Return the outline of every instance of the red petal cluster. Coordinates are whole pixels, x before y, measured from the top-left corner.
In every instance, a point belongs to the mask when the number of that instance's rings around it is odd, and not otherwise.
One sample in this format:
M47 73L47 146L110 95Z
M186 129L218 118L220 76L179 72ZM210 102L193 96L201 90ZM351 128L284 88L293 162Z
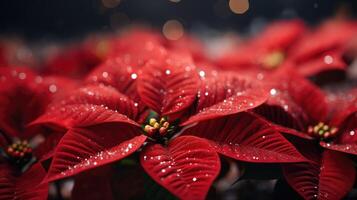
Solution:
M340 199L347 195L355 183L356 171L353 156L357 156L357 89L353 87L349 66L353 67L355 43L349 43L357 33L356 22L329 21L314 29L309 29L300 21L281 21L273 23L255 36L247 39L230 49L211 57L201 43L186 35L178 41L167 40L156 32L142 29L132 30L119 36L101 36L91 37L83 42L50 50L45 59L35 62L44 64L39 68L16 67L4 57L1 61L0 76L0 174L0 199L40 199L53 198L61 192L61 184L67 181L74 183L72 198L101 199L125 199L160 198L151 192L156 191L182 199L204 199L214 192L215 185L227 171L225 163L240 163L240 174L244 174L244 165L278 164L282 166L281 176L297 194L306 199ZM14 143L26 139L33 150L28 159L15 158L5 150ZM49 193L49 184L59 191ZM345 75L335 82L337 73ZM10 151L21 151L18 146Z

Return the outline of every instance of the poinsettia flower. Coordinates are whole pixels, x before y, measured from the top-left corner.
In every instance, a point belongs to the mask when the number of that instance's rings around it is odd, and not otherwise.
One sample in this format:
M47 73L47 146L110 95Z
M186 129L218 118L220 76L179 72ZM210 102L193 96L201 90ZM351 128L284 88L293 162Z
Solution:
M48 194L48 184L40 184L46 173L42 166L38 161L50 149L48 145L54 137L47 135L46 141L42 141L44 136L41 137L37 130L28 129L27 124L39 116L44 110L53 97L55 93L61 93L70 83L70 81L52 77L42 77L37 75L27 68L0 68L0 107L1 111L0 118L0 172L1 176L0 181L2 186L0 190L0 199L46 199Z
M279 68L284 66L287 59L289 50L292 46L302 35L305 29L304 25L301 21L294 20L290 21L279 21L271 24L261 33L237 47L237 49L224 55L216 61L219 67L232 70L237 69L246 70L270 71L273 69Z
M323 92L316 86L298 74L296 71L292 70L282 69L272 75L264 77L263 81L269 89L270 95L267 102L264 105L257 108L256 112L262 115L269 120L282 126L281 128L286 127L301 131L306 131L307 126L311 124L315 124L321 121L324 121L328 114L328 106L326 103L326 98ZM306 92L310 94L308 96L302 95Z
M347 65L343 58L343 55L349 43L357 33L357 27L355 22L331 20L324 23L310 33L307 33L291 50L289 59L296 64L296 70L303 75L308 77L317 75L324 72L333 71L340 71L345 72Z
M69 96L52 104L45 114L33 122L33 124L53 124L68 129L55 150L52 163L45 181L53 181L75 175L81 172L123 159L133 153L139 151L140 162L145 171L159 184L178 197L185 199L196 198L200 199L204 198L220 170L220 161L217 152L235 159L252 162L274 162L283 163L306 161L287 140L265 122L259 119L253 114L243 112L260 105L266 101L267 94L264 88L248 80L233 74L225 74L214 76L209 76L201 72L197 72L195 66L186 59L179 59L181 55L170 55L163 60L150 60L138 71L135 80L130 76L131 85L135 84L141 102L136 102L122 93L122 86L116 82L121 77L122 69L116 68L106 71L111 79L98 84L92 83L79 89ZM145 107L151 113L143 112L138 112L138 107ZM246 129L247 123L252 125ZM237 124L242 124L233 129Z
M303 139L302 141L296 138L291 140L296 141L296 145L306 158L312 160L307 163L288 164L283 166L283 171L287 181L300 195L306 199L341 199L347 194L354 184L355 170L353 162L348 158L347 154L356 155L356 145L354 140L348 137L355 135L356 127L356 103L355 99L346 103L340 102L341 109L330 111L325 94L321 90L304 79L291 72L290 76L284 79L279 75L279 84L277 84L270 90L271 96L266 105L257 109L257 112L274 123L279 124L275 128L281 132L291 134Z
M241 45L234 51L226 54L217 60L218 65L225 69L237 69L260 72L270 72L278 68L292 68L304 76L309 77L314 77L324 72L334 71L335 72L345 72L347 65L343 57L349 43L357 32L355 22L335 21L328 21L313 31L306 31L302 23L298 21L283 21L274 23L267 27L262 33L246 42L246 44Z

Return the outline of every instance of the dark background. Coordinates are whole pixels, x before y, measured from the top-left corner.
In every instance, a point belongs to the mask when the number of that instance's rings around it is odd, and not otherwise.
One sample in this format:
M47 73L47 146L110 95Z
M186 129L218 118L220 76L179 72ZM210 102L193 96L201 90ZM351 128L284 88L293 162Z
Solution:
M103 5L103 0L0 0L0 34L14 34L30 39L53 38L67 38L80 37L89 32L98 31L111 31L129 24L140 22L149 25L160 28L168 19L177 19L184 25L185 29L192 30L199 29L228 30L247 31L252 24L262 24L273 19L300 17L310 24L314 24L322 20L335 15L336 13L349 13L354 16L357 11L357 1L353 0L250 0L250 8L246 13L239 15L232 13L229 9L228 0L182 0L177 3L172 2L168 0L121 0L119 4L113 8L109 8Z

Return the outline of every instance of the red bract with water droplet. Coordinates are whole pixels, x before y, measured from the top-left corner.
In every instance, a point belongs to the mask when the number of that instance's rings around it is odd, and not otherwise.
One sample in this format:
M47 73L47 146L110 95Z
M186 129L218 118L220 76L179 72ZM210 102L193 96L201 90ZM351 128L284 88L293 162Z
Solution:
M55 101L50 105L46 113L33 122L32 125L55 125L68 130L56 148L50 168L45 181L52 181L75 175L81 172L123 159L138 151L140 152L140 162L146 172L159 184L181 199L189 199L194 196L198 199L204 199L208 191L220 170L220 162L218 153L240 160L252 162L269 162L288 163L306 161L292 145L266 122L249 113L239 114L254 108L264 103L268 97L267 90L258 83L254 83L233 73L214 75L197 70L194 64L183 54L170 54L163 59L150 59L143 67L138 67L135 78L124 69L112 67L104 72L108 72L99 79L93 77L89 83L66 97ZM177 120L169 137L158 138L152 136L150 131L164 127L164 131L169 130ZM117 82L120 78L131 87L133 93L124 90L127 89ZM151 110L155 111L161 119L148 118L147 113ZM231 127L241 122L241 126L231 131L226 126ZM252 125L249 129L242 129L246 122ZM138 123L146 123L142 127ZM159 125L158 121L166 122ZM166 134L160 129L160 134ZM123 95L128 93L130 97ZM216 126L220 128L211 128Z
M0 143L2 151L0 161L1 159L0 172L1 176L0 181L2 186L0 190L0 199L45 199L48 194L48 184L40 184L46 173L38 161L43 159L44 156L51 150L58 140L57 133L53 132L50 134L44 130L27 128L28 123L38 117L43 112L50 101L57 95L59 97L66 92L68 88L74 85L71 81L63 78L49 77L44 77L37 75L27 68L0 68L0 108L1 112L0 117ZM20 140L30 140L25 142Z
M217 60L217 64L224 69L237 70L235 69L252 71L253 70L270 71L284 66L286 58L289 56L289 50L303 34L305 30L304 24L300 21L294 20L296 21L279 21L271 24L266 27L263 32L258 34L254 37L237 47L235 51L228 53Z
M324 92L304 79L291 72L290 77L286 78L278 76L279 84L273 84L270 91L271 95L265 106L255 109L258 113L273 122L280 125L275 126L275 130L302 138L303 140L296 138L291 139L306 158L312 160L307 163L291 164L287 164L283 166L285 177L287 181L300 195L306 199L342 199L352 187L354 183L355 169L352 162L345 153L349 154L356 155L357 146L354 139L356 128L356 106L355 95L352 94L353 100L350 100L346 94L346 99L334 102L340 107L331 109L328 105L328 100ZM309 145L309 140L312 140L312 145Z
M355 23L346 21L331 20L320 25L317 29L305 34L303 38L291 49L289 59L296 64L296 70L303 75L308 77L331 71L335 73L339 71L345 72L347 65L343 58L343 55L346 50L346 48L349 43L357 33L357 27Z
M349 43L357 32L356 26L355 22L337 21L330 21L326 22L315 30L308 31L300 21L282 21L273 23L267 26L263 32L237 47L235 51L227 53L217 60L217 65L224 69L254 71L270 73L279 68L292 68L293 70L306 77L315 77L327 72L335 72L329 76L340 72L345 73L347 64L343 57Z

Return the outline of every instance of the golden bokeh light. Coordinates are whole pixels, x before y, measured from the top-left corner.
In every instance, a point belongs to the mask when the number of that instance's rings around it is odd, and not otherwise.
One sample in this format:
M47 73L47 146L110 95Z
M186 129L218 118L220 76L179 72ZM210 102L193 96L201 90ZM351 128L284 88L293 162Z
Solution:
M172 40L176 40L180 39L183 35L184 34L184 30L183 26L179 21L175 20L168 20L164 25L162 30L163 34L167 39Z
M246 12L249 8L249 0L229 0L229 6L231 11L236 14L242 14Z
M122 0L102 0L102 3L104 7L109 8L113 8L119 5L121 1Z

